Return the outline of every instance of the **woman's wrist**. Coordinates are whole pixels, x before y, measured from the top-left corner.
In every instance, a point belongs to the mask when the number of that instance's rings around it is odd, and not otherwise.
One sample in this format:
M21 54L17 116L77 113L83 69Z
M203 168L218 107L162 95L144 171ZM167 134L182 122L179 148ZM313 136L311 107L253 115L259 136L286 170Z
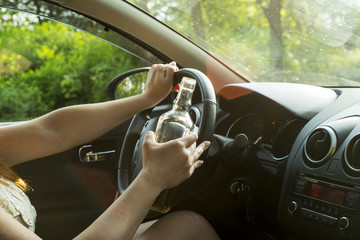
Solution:
M148 108L153 107L159 103L160 103L163 98L161 97L156 97L156 94L153 94L149 92L146 91L139 95L139 96L143 99L141 100L145 102L147 106L146 108Z
M161 183L161 179L158 179L158 178L155 180L151 177L149 173L148 173L143 170L142 169L137 177L138 181L139 181L143 184L147 185L147 188L154 192L156 195L156 196L160 194L165 188Z

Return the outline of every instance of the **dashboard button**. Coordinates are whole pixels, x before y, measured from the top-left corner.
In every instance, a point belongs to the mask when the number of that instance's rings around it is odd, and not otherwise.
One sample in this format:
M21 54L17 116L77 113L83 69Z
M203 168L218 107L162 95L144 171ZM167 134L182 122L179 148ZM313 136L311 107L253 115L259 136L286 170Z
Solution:
M345 200L344 202L344 206L351 208L355 208L356 204L356 202L351 200Z
M294 192L299 193L304 193L304 188L302 187L296 186L294 190Z
M355 201L353 202L355 202L359 200L360 195L358 193L348 192L347 192L345 196L345 200Z
M320 210L320 206L317 204L315 204L314 209L315 211L319 211Z
M316 222L320 222L321 220L321 216L316 214L314 215L314 219Z
M333 215L333 211L332 208L328 208L326 211L326 214L331 215Z
M326 207L325 206L321 206L320 211L323 213L325 213Z
M301 215L306 218L312 220L313 220L315 216L313 211L310 210L305 208L301 208Z
M324 217L321 217L321 223L328 225L328 218Z
M297 179L296 184L297 187L305 188L306 184L306 181L305 180Z

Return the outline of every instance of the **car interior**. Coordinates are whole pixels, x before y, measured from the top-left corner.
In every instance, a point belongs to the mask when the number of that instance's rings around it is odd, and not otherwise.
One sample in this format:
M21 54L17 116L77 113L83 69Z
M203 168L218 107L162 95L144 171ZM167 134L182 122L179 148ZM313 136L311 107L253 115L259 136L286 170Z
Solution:
M20 1L24 4L9 0L0 4L2 9L30 14L65 24L110 43L128 54L128 58L140 59L136 63L125 68L112 69L111 76L98 90L104 93L104 101L120 98L126 84L140 78L143 82L150 66L158 62L176 61L179 68L175 81L179 82L183 76L197 80L190 113L198 129L199 141L211 140L211 148L203 155L204 165L195 172L192 177L177 187L174 203L170 211L189 210L199 213L207 219L222 239L277 239L360 239L360 206L360 91L358 87L338 86L317 86L301 83L251 81L245 74L240 74L215 56L130 2L117 0L84 0ZM158 106L138 114L98 139L58 154L18 165L13 167L19 175L28 181L33 190L27 193L38 214L35 232L44 239L70 239L90 225L131 183L141 169L141 146L144 131L154 130L159 116L171 108L176 93L172 92ZM165 214L150 210L144 222L162 217ZM15 121L2 121L1 125L14 124L27 119L19 119ZM75 14L72 22L64 16L71 16ZM86 20L78 20L78 15Z

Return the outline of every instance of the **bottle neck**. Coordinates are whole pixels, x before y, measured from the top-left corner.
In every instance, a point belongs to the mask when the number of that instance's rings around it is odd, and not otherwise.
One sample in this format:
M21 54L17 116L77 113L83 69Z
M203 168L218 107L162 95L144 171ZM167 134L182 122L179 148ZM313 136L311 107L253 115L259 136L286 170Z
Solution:
M175 100L174 99L173 110L182 111L187 111L189 110L191 106L191 102L193 93L193 90L191 89L185 88L181 88L177 95L177 96Z

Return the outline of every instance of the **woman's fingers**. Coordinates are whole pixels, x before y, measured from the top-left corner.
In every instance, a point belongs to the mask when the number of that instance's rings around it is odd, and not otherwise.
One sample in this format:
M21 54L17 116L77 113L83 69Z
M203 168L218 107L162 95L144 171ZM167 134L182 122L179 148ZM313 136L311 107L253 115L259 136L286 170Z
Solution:
M199 160L195 161L195 163L193 165L194 170L195 169L201 166L201 164L202 166L204 162L202 160Z
M166 69L165 74L165 79L168 81L173 81L174 73L177 71L175 66L174 66L170 64L169 64Z
M191 132L191 133L185 136L180 139L183 143L185 147L189 147L197 141L198 137L199 136L195 133Z
M198 146L196 148L192 155L195 162L197 161L197 160L206 149L210 146L210 142L209 141L205 141L203 142Z
M172 81L173 79L174 72L177 71L176 63L174 62L169 63L171 64L159 64L155 67L158 71L159 77L161 77L165 79L168 82Z
M192 132L186 136L183 137L174 141L176 141L180 140L182 143L184 148L187 149L189 155L189 159L191 162L191 164L194 164L204 151L210 146L210 142L209 141L205 141L200 144L201 145L196 146L196 142L198 139L198 135L195 133Z
M155 142L155 135L153 131L147 131L144 139L144 143L147 142Z

